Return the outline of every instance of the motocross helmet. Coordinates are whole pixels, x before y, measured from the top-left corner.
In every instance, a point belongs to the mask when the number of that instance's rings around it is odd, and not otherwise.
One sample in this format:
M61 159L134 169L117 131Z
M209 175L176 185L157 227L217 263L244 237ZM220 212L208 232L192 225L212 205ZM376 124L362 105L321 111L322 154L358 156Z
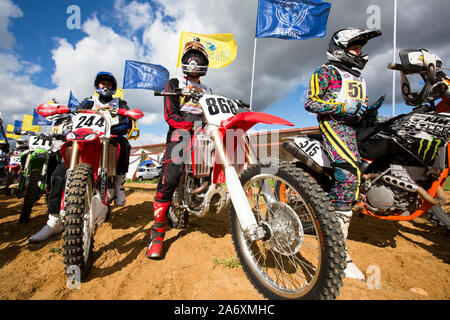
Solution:
M349 27L336 31L330 39L327 54L328 60L340 62L350 67L355 67L361 70L363 69L368 61L368 55L357 56L349 52L349 48L355 45L359 45L364 46L369 40L382 34L380 30L376 29L370 30L365 28L365 30Z
M209 63L208 55L206 50L198 38L194 38L193 40L186 43L182 54L181 61L182 70L186 75L195 76L202 76L206 75ZM191 61L188 60L192 57Z
M96 76L94 84L95 90L100 96L111 96L115 94L117 89L117 82L115 78L112 73L103 71L100 71ZM112 83L112 89L111 89L104 87L101 90L99 87L99 83L102 81L108 81Z
M450 93L449 86L450 82L444 72L440 70L442 68L443 62L441 58L425 49L404 49L399 52L400 61L401 63L399 68L401 75L401 88L403 97L407 105L416 106L420 105L428 100L434 100ZM419 74L422 79L424 84L419 91L413 89L414 81L410 82L408 76Z

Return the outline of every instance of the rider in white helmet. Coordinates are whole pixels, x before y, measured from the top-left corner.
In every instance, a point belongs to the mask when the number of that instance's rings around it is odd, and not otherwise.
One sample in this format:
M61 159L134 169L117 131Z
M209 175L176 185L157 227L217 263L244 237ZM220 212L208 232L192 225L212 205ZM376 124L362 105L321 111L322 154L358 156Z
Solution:
M364 118L368 112L375 111L384 100L380 99L376 105L368 106L368 100L365 81L361 76L361 71L365 66L368 60L368 56L362 53L362 47L371 39L381 35L381 30L363 30L355 28L345 28L334 33L329 42L327 53L328 62L316 69L312 76L304 108L309 112L316 113L320 127L334 171L334 184L329 193L330 199L337 212L345 240L347 238L349 225L352 214L352 204L358 200L361 174L360 169L361 160L356 142L356 133L353 125ZM347 277L363 280L365 276L352 261L347 252L347 267L345 271Z

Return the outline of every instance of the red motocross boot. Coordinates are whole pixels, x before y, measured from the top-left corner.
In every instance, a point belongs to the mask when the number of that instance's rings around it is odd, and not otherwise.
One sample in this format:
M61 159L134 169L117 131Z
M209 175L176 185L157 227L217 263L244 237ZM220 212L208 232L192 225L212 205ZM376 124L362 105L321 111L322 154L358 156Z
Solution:
M165 235L166 229L166 214L170 206L170 202L162 203L154 201L154 213L155 221L151 228L150 235L151 240L148 248L146 254L146 258L156 259L160 259L161 257L163 240Z

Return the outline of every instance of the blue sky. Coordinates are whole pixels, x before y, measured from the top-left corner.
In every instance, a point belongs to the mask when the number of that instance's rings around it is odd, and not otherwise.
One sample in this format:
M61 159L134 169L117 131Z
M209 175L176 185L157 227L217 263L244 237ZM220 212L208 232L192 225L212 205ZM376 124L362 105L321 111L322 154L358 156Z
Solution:
M62 103L66 103L70 89L79 100L92 95L94 75L101 70L112 71L122 85L125 59L128 59L164 65L174 77L181 73L175 67L179 41L181 31L204 33L233 33L238 45L238 53L235 61L225 68L209 70L203 82L229 97L249 101L257 1L167 0L146 1L142 0L62 0L56 1L0 0L0 5L7 5L0 17L0 36L6 39L0 39L0 63L7 67L0 71L0 96L5 97L0 103L0 111L9 123L21 118L24 113L32 114L32 109L49 98L55 97ZM328 23L328 34L322 39L298 40L258 39L254 89L254 103L259 111L267 112L289 120L298 128L316 125L315 117L304 110L305 92L309 77L315 68L326 61L325 50L332 31L344 25L365 26L368 17L367 8L374 4L381 8L381 27L384 37L366 45L371 58L363 74L367 82L370 102L375 101L381 94L387 93L386 104L379 113L391 116L392 84L392 74L385 67L392 59L392 10L383 0L361 1L340 0L333 1ZM167 127L164 121L162 98L153 97L151 90L126 90L125 97L130 106L142 109L147 115L140 123L142 137L132 144L137 145L163 142ZM407 36L408 31L418 37L417 25L428 23L430 18L418 16L416 22L410 22L408 10L419 9L423 2L411 0L418 5L403 9L399 15L399 33L398 48L425 47L435 50L446 62L450 51L442 42L431 42L430 38L417 39ZM68 7L75 4L81 9L81 29L68 30L66 22L70 15L66 13ZM435 0L428 5L435 15L444 10L436 10L449 6L448 1ZM396 113L407 112L411 109L402 103L397 84L397 100ZM430 26L437 39L442 28ZM257 125L254 130L270 129L265 125ZM350 4L354 13L351 18L347 13ZM14 39L13 45L7 45L8 36ZM428 7L420 12L427 13Z

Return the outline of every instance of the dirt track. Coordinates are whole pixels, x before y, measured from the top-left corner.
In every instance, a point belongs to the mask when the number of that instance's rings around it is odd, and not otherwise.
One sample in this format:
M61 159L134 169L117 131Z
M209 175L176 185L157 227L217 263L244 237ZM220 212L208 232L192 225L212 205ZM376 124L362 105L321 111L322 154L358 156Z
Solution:
M239 299L263 299L248 281L241 268L225 264L229 260L233 261L236 257L229 232L227 217L212 215L202 219L191 218L190 226L185 230L169 230L166 236L164 258L160 261L148 260L144 255L148 240L148 232L153 220L153 204L154 186L147 184L148 191L127 192L127 207L113 208L111 220L101 227L95 238L95 262L89 278L81 284L81 289L67 289L62 258L62 241L59 235L41 244L28 244L28 237L39 230L47 221L46 207L42 198L34 208L29 224L17 225L18 215L22 202L13 197L0 196L0 299L212 299L216 300ZM382 221L368 217L362 218L354 217L350 228L348 247L355 263L365 272L369 266L377 266L381 273L381 289L368 289L367 284L346 278L338 299L433 299L450 300L450 251L449 234L434 225L426 218L419 218L411 222L396 222Z

